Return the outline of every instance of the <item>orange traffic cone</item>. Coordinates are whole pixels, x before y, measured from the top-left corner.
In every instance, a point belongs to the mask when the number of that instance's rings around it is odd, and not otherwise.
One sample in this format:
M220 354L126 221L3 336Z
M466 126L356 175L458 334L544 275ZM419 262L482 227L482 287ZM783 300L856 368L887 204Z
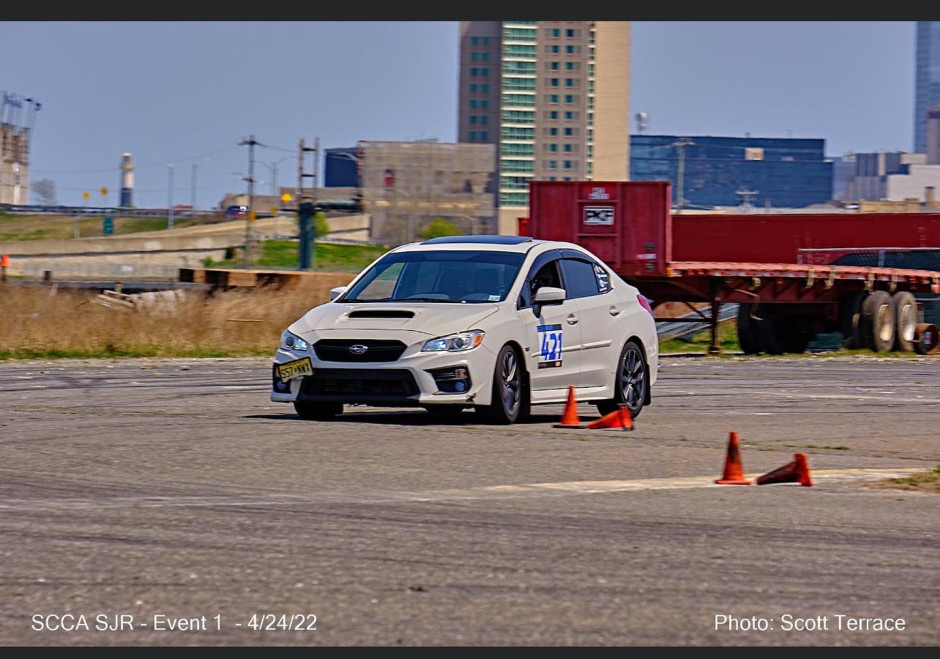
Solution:
M582 428L577 410L577 404L575 394L574 386L569 386L567 402L560 423L554 425L556 427L561 427Z
M595 429L608 428L629 430L633 431L633 424L631 415L626 405L620 405L618 409L603 416L591 422L587 426L588 429Z
M724 468L723 477L715 482L718 484L749 484L752 482L744 478L739 449L739 441L737 432L731 431L729 436L729 440Z
M778 483L782 483L797 482L804 486L812 486L813 484L809 471L807 455L804 453L795 453L793 461L784 466L760 476L755 480L758 485Z

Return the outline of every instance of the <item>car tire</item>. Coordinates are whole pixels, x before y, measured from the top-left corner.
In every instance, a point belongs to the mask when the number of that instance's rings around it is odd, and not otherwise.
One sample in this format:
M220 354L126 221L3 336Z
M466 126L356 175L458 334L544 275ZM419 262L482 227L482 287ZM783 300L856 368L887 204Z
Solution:
M342 403L330 402L295 401L294 406L296 412L302 419L313 420L330 420L342 413L343 409Z
M506 344L500 350L495 361L492 386L491 405L475 408L488 423L505 425L514 423L525 416L529 409L528 390L525 384L524 366L518 352L513 346Z
M625 344L618 361L614 387L614 398L598 402L594 405L602 415L617 411L622 404L626 406L632 418L639 416L649 395L649 370L644 351L635 341L631 340Z

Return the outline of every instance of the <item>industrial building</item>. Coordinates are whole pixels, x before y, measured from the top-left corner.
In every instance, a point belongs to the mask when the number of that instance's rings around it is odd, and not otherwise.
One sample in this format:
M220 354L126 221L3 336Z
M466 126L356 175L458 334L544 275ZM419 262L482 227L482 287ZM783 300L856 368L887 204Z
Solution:
M30 165L29 158L31 135L35 120L35 113L41 109L41 104L30 98L24 98L17 94L0 91L2 102L0 106L0 204L29 204Z
M844 204L863 204L867 202L878 202L884 204L904 204L921 211L921 205L934 207L940 187L940 163L930 163L926 153L896 152L854 153L847 154L836 160L833 199ZM869 210L875 210L871 203L864 205Z
M490 189L498 208L498 223L495 229L500 233L515 233L519 217L528 214L529 183L533 180L627 180L630 155L629 120L630 57L630 21L461 21L458 108L458 142L494 145L497 149L496 176Z
M418 239L427 222L436 217L448 219L465 234L494 233L495 208L493 194L487 190L495 175L496 150L493 144L445 143L432 140L415 141L360 141L355 149L326 149L324 179L327 184L326 189L354 188L358 190L364 211L370 215L374 240L398 244Z
M720 207L803 208L817 204L827 204L832 200L833 164L824 154L825 141L821 139L655 135L635 134L630 137L630 181L670 180L673 185L673 204L680 212L684 209L709 209Z

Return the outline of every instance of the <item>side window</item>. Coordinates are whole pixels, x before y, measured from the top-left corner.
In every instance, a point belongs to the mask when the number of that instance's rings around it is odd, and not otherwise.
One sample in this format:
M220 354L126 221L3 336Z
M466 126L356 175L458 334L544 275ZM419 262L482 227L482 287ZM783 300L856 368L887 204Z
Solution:
M565 283L569 298L581 298L599 295L602 291L599 286L599 281L595 269L596 265L580 259L565 258L561 262Z
M534 295L538 288L545 286L558 287L562 287L558 266L559 261L553 260L545 264L531 277L530 284L530 292ZM569 293L568 297L571 297Z

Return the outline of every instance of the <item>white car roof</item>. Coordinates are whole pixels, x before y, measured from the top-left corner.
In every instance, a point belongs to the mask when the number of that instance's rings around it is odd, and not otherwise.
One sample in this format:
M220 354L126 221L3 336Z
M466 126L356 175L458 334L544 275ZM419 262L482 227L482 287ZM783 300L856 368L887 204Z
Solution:
M557 248L571 248L584 251L581 247L575 244L566 242L537 239L526 236L498 235L460 235L439 237L426 240L422 242L410 243L398 247L392 250L396 252L413 251L424 251L428 249L459 250L486 250L525 253L536 247Z

